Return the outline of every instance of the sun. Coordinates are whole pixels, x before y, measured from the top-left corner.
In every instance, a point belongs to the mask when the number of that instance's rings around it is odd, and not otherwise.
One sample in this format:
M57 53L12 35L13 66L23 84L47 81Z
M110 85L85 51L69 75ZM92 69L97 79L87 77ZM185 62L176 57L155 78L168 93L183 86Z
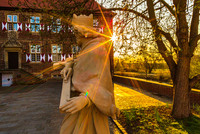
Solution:
M117 38L114 34L111 38L112 41L115 41Z

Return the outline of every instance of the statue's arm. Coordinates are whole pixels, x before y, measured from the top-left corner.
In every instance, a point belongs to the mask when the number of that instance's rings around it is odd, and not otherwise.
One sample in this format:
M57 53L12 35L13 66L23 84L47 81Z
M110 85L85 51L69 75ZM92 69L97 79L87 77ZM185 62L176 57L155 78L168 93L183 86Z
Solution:
M68 58L64 61L60 61L53 64L53 69L56 70L62 68L64 65L66 68L66 64L68 66L71 66L71 64L73 60L73 58Z
M74 61L72 60L73 61L69 61L65 63L65 67L61 70L60 74L62 74L64 78L65 81L67 81L70 76L71 76L73 71L73 67Z

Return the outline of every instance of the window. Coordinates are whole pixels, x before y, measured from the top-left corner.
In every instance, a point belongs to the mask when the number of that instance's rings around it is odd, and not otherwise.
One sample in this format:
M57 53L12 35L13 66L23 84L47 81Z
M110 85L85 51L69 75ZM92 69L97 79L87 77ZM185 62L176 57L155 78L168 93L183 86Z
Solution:
M62 50L61 45L56 44L52 44L52 54L53 62L61 61L61 54Z
M17 15L7 15L8 31L13 31L11 30L17 31L17 21L18 23Z
M68 25L68 32L70 33L74 33L74 31L73 26Z
M94 19L93 22L93 27L98 27L99 25L99 23L97 19Z
M40 17L32 16L31 17L30 21L31 25L31 31L34 32L39 32L40 28L40 23L39 25L40 21Z
M72 48L72 53L75 54L75 53L78 54L81 50L82 49L78 46L73 45Z
M31 61L34 62L40 62L40 57L41 49L40 45L31 45L30 49L31 55Z
M52 32L57 33L59 33L61 29L61 19L56 19L52 17L52 21L53 27L52 28Z

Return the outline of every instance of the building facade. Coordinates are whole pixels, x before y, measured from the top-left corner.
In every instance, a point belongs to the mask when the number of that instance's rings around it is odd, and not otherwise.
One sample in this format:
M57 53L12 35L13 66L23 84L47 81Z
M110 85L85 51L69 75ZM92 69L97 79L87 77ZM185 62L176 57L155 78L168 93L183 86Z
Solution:
M65 19L45 14L39 10L34 10L30 11L25 8L21 11L16 8L9 5L6 1L8 2L8 0L3 0L4 2L0 2L0 86L7 86L20 83L23 84L31 84L41 82L53 77L60 77L59 70L53 71L52 67L53 63L60 61L64 61L68 57L72 55L77 48L74 42L73 27L64 21ZM106 26L105 22L100 12L94 14L94 26L102 33L107 34L108 30ZM107 12L104 15L112 31L112 25L113 13ZM47 18L51 23L47 22Z

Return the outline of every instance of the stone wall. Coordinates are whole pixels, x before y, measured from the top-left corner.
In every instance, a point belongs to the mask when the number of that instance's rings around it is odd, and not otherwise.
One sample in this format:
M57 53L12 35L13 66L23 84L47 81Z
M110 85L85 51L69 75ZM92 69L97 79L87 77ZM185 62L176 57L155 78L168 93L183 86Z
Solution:
M172 85L156 82L143 79L136 78L130 77L121 76L117 75L114 75L113 77L113 81L116 82L130 86L134 88L137 88L151 92L160 96L164 96L173 99L173 89ZM192 104L199 104L200 106L200 90L194 89L192 89L190 96L191 105Z

